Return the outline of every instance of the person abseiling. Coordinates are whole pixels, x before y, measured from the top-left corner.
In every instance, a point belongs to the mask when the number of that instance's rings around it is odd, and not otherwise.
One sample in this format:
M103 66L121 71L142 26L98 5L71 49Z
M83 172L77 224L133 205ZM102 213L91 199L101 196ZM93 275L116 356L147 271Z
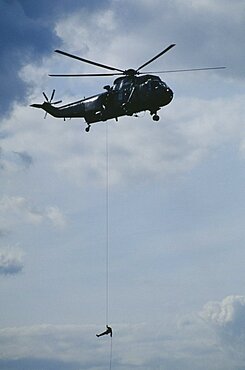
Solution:
M110 335L112 338L112 328L107 325L106 324L106 329L107 327L106 331L103 332L99 334L96 334L97 338L98 337L106 335Z

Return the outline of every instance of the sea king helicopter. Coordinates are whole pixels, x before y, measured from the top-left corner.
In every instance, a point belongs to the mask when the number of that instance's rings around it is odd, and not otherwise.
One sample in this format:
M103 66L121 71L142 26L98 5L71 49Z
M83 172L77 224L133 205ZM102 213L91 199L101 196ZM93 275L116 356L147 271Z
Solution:
M218 69L226 68L224 67L193 68L189 69L182 69L153 72L142 72L141 70L173 48L177 44L171 44L158 54L140 66L136 69L128 69L124 70L96 62L59 50L55 50L56 53L111 71L110 73L63 74L49 74L49 76L58 77L80 77L121 76L115 79L112 86L108 85L104 86L104 92L64 105L57 107L53 106L62 102L61 100L53 102L55 90L53 90L50 100L44 92L43 93L45 100L43 104L31 104L32 107L44 109L46 118L47 113L58 118L76 118L74 117L84 118L87 124L86 132L89 132L92 123L114 119L117 121L119 116L131 116L143 111L149 111L154 121L158 121L160 117L157 113L162 107L167 105L173 100L173 92L170 87L157 76L151 73L163 73L209 70Z

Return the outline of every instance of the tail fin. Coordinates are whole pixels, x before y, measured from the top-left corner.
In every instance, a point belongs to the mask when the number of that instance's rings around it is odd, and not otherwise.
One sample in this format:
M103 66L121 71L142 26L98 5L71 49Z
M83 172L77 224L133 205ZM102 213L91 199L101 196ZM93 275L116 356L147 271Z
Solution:
M43 104L31 104L30 106L32 107L39 108L43 108Z

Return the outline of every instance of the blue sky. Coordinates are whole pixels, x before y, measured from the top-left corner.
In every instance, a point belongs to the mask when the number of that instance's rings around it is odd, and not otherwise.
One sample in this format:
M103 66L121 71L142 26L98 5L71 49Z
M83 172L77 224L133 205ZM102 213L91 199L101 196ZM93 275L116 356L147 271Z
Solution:
M96 338L95 334L105 328L106 181L106 124L109 138L109 225L110 281L109 320L114 330L112 366L117 369L132 368L150 369L244 370L245 321L244 224L245 138L244 121L244 21L245 5L243 1L205 0L193 1L183 0L163 1L158 0L56 1L4 1L0 3L1 15L1 67L0 170L1 174L0 197L0 369L68 369L108 369L110 338ZM162 79L173 89L175 96L171 104L160 111L161 120L156 125L148 113L92 126L90 134L84 133L85 123L80 119L64 122L49 116L44 121L43 112L30 108L29 104L43 102L42 90L48 95L56 88L56 97L65 103L102 91L103 85L112 84L113 79L56 79L48 77L49 73L96 72L96 68L53 53L58 48L106 64L125 69L139 66L172 43L177 46L151 65L154 70L203 67L225 65L228 69L220 71L163 75Z

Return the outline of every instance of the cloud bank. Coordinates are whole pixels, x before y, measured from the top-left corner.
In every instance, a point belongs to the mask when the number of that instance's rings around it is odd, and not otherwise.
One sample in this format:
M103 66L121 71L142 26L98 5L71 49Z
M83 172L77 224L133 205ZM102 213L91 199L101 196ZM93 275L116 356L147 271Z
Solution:
M240 365L241 361L231 356L227 348L221 349L216 337L212 333L197 316L191 314L176 325L172 320L167 324L153 322L148 324L122 325L118 324L114 326L112 366L120 370L127 368L140 368L144 370L151 369L167 368L169 370L178 370L182 368L189 370L198 370L215 369L219 370L242 369ZM16 370L23 364L30 370L32 365L38 370L44 367L51 370L63 369L72 370L76 368L96 369L108 367L110 351L110 338L104 337L100 341L94 336L98 329L95 325L34 325L36 326L0 329L0 335L1 347L0 366Z

